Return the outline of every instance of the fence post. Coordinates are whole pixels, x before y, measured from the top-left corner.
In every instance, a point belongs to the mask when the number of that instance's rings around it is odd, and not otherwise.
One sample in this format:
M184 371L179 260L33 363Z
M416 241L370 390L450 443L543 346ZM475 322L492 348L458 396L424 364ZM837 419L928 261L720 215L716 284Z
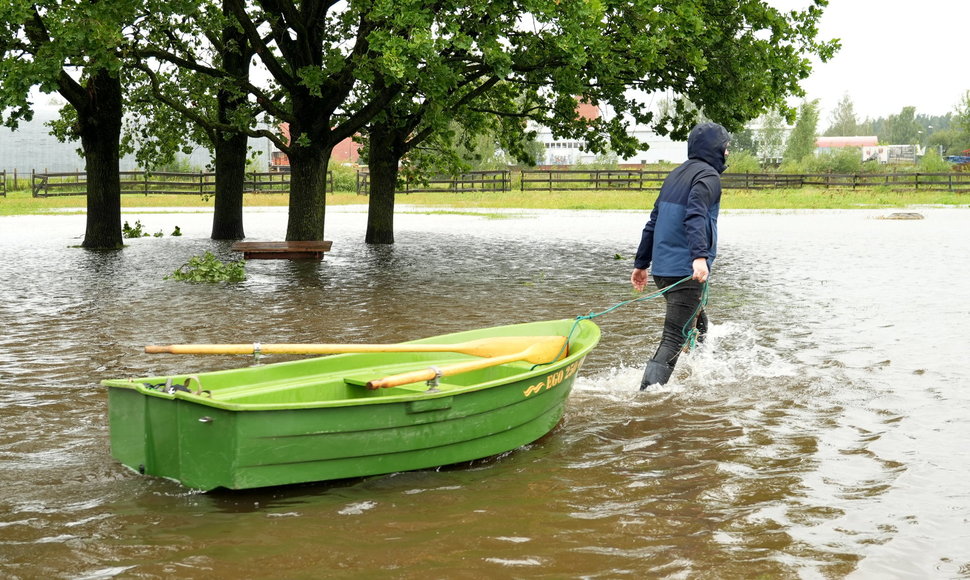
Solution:
M39 195L40 186L37 185L37 177L36 172L33 168L31 171L31 181L32 197L41 197L40 193Z

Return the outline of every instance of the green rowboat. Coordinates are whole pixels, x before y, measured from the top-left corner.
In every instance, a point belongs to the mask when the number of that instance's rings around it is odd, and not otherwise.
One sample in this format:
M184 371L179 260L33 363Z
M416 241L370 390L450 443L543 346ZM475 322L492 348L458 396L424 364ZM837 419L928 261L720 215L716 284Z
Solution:
M428 468L492 456L528 444L548 433L561 419L577 372L601 336L598 327L589 320L558 320L497 327L444 335L391 346L396 352L357 352L205 373L107 380L111 451L119 462L143 474L170 478L196 490L241 489L348 478ZM546 341L545 350L527 345ZM546 339L556 337L552 352Z

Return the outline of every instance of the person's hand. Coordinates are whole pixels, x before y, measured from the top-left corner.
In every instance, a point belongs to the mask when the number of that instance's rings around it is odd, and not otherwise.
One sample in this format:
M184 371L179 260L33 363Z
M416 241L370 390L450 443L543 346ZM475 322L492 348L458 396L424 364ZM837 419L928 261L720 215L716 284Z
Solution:
M647 285L648 277L648 270L636 268L632 271L630 280L632 285L636 291L643 291Z
M692 279L702 283L708 279L709 271L706 258L697 258L692 261L693 272Z

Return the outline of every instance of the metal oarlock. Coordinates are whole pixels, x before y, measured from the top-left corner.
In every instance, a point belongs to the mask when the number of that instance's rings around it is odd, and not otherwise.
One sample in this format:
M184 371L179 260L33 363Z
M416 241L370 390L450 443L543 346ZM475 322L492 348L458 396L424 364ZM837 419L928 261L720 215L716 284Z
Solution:
M434 377L428 380L427 379L428 392L436 392L438 391L437 387L439 386L439 379L443 376L443 372L437 367L432 366L428 368L435 373Z

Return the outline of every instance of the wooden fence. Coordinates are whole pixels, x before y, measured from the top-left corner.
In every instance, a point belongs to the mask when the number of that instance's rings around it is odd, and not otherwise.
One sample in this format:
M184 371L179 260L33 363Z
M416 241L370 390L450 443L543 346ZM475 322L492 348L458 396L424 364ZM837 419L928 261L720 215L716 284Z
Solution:
M658 190L668 172L664 171L636 170L574 170L534 169L532 170L522 170L520 178L520 187L522 191L533 190L557 191L572 190Z
M6 181L7 177L6 174L6 170L2 170L4 171L0 171L0 195L6 198Z
M215 194L215 174L206 172L190 173L160 172L142 172L121 172L121 194L162 195L191 195L210 196ZM32 178L32 196L39 197L82 195L86 194L86 175L83 171L70 173L33 173ZM289 193L289 174L274 172L255 172L246 174L244 193ZM333 191L334 178L333 173L329 171L328 178L329 191Z
M398 193L439 192L450 193L511 191L516 181L520 191L615 190L658 191L668 172L653 170L575 170L529 169L520 171L517 179L510 170L470 172L456 176L437 177L426 181L405 183ZM841 189L883 188L890 191L932 191L970 194L970 172L918 173L817 174L729 173L722 174L722 186L727 189L795 189L806 187ZM215 177L213 173L121 172L122 194L182 194L210 196L215 194ZM86 189L85 172L69 173L35 173L31 175L32 193L35 197L84 195ZM257 172L246 174L245 189L246 193L288 193L290 174L275 172ZM356 180L357 194L366 194L369 190L369 173L360 170ZM0 173L0 195L6 196L6 170ZM328 191L334 191L334 173L328 172Z
M931 191L961 193L970 193L970 172L922 173L914 173L856 174L824 174L804 175L803 185L823 188L854 189L879 187L894 191Z
M438 192L455 193L512 191L511 170L498 170L496 171L473 171L454 176L437 176L424 181L413 182L405 180L404 187L398 190L398 193ZM358 195L365 195L369 192L370 178L368 171L358 171L356 182L357 191Z
M854 189L880 187L895 191L942 191L958 193L970 193L970 172L949 172L943 173L832 174L726 173L722 175L722 186L726 189L796 189L808 186L825 188ZM635 190L658 191L668 172L662 171L636 170L523 170L521 174L520 187L522 191L531 190L561 191L578 189L585 190Z

